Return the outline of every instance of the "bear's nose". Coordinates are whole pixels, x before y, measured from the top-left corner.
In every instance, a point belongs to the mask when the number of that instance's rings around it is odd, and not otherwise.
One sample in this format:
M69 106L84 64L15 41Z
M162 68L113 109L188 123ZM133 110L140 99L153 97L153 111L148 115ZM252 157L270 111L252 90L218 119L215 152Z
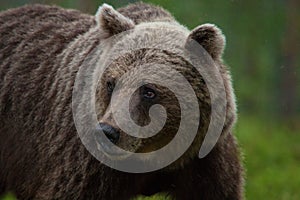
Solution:
M111 126L105 123L99 123L99 127L104 133L111 142L115 144L119 141L120 135L119 131Z

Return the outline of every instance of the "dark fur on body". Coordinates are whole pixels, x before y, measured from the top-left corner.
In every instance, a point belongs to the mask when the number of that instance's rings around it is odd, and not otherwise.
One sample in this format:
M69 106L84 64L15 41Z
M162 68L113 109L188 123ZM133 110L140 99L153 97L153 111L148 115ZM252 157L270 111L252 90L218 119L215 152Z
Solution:
M86 55L95 48L107 33L99 31L92 34L87 38L83 35L96 26L95 17L72 10L67 10L56 7L33 5L10 10L0 13L0 182L0 194L7 191L13 191L19 199L129 199L139 194L150 195L159 192L166 192L176 199L242 199L242 169L239 158L239 154L234 137L229 133L220 140L209 155L202 159L195 157L178 170L164 170L143 174L131 174L117 171L103 165L90 154L82 144L78 136L74 125L71 106L72 100L72 91L76 74ZM149 21L163 21L172 23L176 22L170 14L160 8L141 3L122 8L118 11L136 24ZM79 41L75 39L80 37L87 40L79 45Z

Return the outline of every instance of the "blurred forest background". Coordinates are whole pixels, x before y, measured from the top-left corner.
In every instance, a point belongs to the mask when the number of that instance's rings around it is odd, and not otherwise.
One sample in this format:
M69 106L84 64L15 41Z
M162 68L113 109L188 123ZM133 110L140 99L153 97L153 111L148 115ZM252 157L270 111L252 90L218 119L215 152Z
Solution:
M226 0L222 1L210 0L153 0L146 1L163 7L171 12L179 22L191 29L203 23L213 23L219 26L226 36L227 42L224 58L225 62L230 66L234 82L239 111L239 120L235 129L235 133L239 139L244 156L244 162L247 169L246 176L246 199L256 199L293 200L300 199L300 80L300 0L253 0L249 1L235 0ZM55 4L68 8L75 8L87 13L94 14L98 7L105 1L95 0L15 0L11 1L0 0L0 10L11 8L31 3ZM117 8L135 2L131 0L108 0L104 2ZM150 199L166 199L161 195L156 195ZM11 199L11 195L7 195L4 199ZM138 199L148 199L142 197Z

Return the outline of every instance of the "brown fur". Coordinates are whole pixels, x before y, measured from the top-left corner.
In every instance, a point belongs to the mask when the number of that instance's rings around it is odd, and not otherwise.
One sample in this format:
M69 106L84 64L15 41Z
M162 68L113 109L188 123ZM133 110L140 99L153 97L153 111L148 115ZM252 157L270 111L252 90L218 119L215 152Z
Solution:
M13 191L19 199L129 199L139 194L150 195L159 192L166 192L175 199L242 199L243 189L242 167L236 142L231 130L235 120L235 103L229 74L221 59L225 41L219 29L210 25L203 25L193 30L189 35L203 46L211 55L221 71L226 89L227 101L226 121L222 136L210 154L202 159L197 158L197 154L209 122L210 111L209 96L205 83L192 67L172 53L158 50L144 49L123 56L109 67L103 82L110 77L118 78L131 68L143 63L160 63L175 66L191 83L198 96L201 113L201 119L198 136L193 145L179 160L166 169L144 174L132 174L116 171L100 163L83 146L78 136L74 125L71 106L72 100L72 91L77 71L88 53L92 51L103 39L126 30L135 29L135 25L146 26L148 22L157 26L172 24L178 26L178 30L188 33L186 29L178 24L170 14L162 9L148 4L138 3L122 8L118 12L108 7L98 12L96 18L76 11L41 5L26 6L0 13L0 164L0 192ZM164 137L160 134L148 140L141 140L135 149L129 149L137 152L146 152L159 148L168 142L176 131L179 118L178 104L170 92L164 88L159 88L163 94L160 103L166 107L170 116L163 130ZM116 126L109 116L109 98L103 90L98 90L97 96L99 121L103 121ZM126 149L134 141L124 134L118 145ZM118 54L122 52L122 45L132 45L125 41L121 42L114 53ZM141 124L147 123L148 117L135 117L135 121ZM133 114L141 112L137 101ZM173 37L171 32L163 40L168 41L168 37Z

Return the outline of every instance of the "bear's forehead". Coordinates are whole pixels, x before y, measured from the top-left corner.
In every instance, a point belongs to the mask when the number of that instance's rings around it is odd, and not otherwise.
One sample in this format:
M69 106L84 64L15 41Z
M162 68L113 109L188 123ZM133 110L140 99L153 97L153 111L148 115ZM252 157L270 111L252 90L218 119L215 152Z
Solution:
M134 50L146 48L150 49L154 49L167 50L174 53L181 52L181 48L183 48L185 44L187 37L188 39L189 31L185 27L166 23L162 22L153 22L149 23L143 23L136 25L134 29L126 31L114 37L114 41L116 41L111 51L111 56L117 56L122 55Z
M183 52L184 46L190 32L183 26L176 26L160 22L155 22L153 23L144 23L137 25L134 29L122 34L114 39L114 44L110 50L106 59L107 67L106 72L107 78L118 79L131 70L133 75L136 71L132 69L142 65L149 64L149 70L151 74L156 74L158 70L154 68L151 72L151 65L166 65L181 72L187 79L192 76L193 76L190 63L180 56ZM139 73L134 75L139 76Z
M147 66L147 68L151 74L158 74L156 65L162 67L166 66L176 70L186 75L187 75L187 72L191 72L192 67L190 63L183 58L172 52L164 50L147 48L143 48L129 52L120 56L108 65L105 71L106 77L110 77L117 78L121 77L124 74L130 71L132 74L139 72L132 69L137 68L143 66ZM152 70L153 67L153 72ZM137 75L139 74L134 74Z

